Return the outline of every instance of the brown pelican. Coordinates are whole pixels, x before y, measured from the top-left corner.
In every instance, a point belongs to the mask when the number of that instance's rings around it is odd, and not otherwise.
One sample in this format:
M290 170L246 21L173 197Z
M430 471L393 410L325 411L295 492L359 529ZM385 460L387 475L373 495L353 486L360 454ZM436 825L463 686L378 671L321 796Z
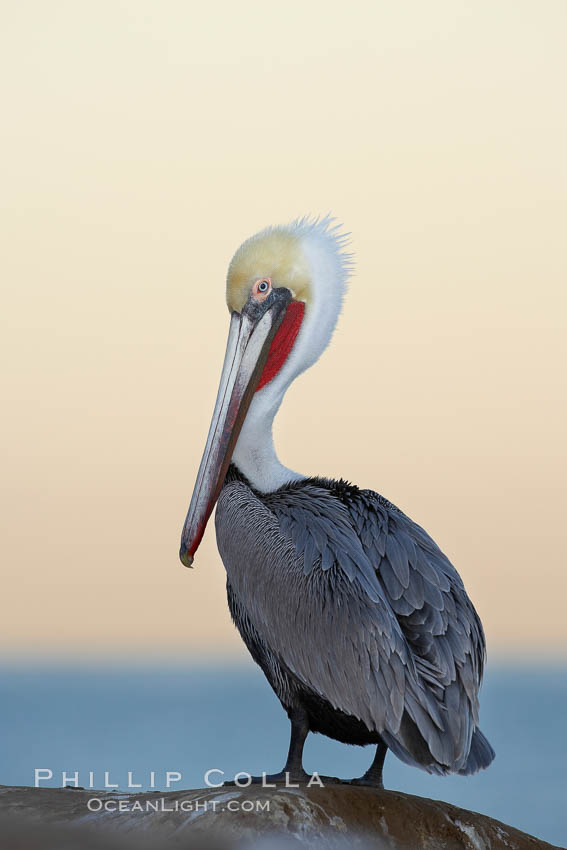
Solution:
M288 226L268 228L244 242L230 262L227 279L227 302L231 317L227 348L215 409L182 536L180 558L190 567L215 503L217 545L226 570L230 613L253 659L260 665L291 721L291 739L286 766L270 781L308 781L301 759L307 732L318 732L350 745L376 744L375 760L359 783L382 786L382 768L387 748L405 762L436 774L470 774L490 765L495 753L478 727L478 693L483 673L485 644L481 622L454 567L427 533L390 502L374 491L361 489L345 481L300 475L280 464L273 445L272 424L286 390L294 378L314 363L330 341L342 304L352 259L344 251L345 239L331 219L300 219Z

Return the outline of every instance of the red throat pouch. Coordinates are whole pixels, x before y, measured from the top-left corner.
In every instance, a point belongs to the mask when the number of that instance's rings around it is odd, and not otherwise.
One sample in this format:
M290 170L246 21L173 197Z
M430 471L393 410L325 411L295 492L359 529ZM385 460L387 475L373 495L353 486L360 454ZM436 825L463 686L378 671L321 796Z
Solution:
M301 302L290 302L281 324L272 341L266 362L256 391L260 390L275 377L285 362L294 344L304 316L305 304Z

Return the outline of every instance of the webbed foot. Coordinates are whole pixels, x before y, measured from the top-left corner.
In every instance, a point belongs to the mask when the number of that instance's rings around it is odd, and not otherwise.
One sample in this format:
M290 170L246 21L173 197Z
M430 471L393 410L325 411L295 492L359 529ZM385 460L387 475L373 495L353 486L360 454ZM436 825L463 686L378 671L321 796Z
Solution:
M375 788L380 790L384 790L384 786L383 784L382 777L368 776L366 774L360 777L351 779L345 783L355 786L370 787Z

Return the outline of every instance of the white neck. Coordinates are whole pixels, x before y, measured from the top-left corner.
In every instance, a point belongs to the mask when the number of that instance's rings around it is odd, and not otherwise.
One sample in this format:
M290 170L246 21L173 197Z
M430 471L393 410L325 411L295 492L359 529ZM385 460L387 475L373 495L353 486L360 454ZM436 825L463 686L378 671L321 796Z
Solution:
M272 432L273 420L277 409L267 410L264 406L252 404L250 408L240 434L234 451L232 460L249 481L254 489L264 493L272 492L287 483L301 479L305 477L284 466L279 460L274 445Z
M340 312L350 266L350 257L343 253L344 239L328 219L313 222L302 220L292 225L301 236L301 248L310 268L311 286L311 300L306 306L304 318L294 346L281 370L268 384L255 394L246 417L233 454L233 461L255 489L264 492L272 492L290 481L300 480L306 477L289 469L279 462L273 443L272 428L274 419L287 389L293 380L316 361L329 343Z

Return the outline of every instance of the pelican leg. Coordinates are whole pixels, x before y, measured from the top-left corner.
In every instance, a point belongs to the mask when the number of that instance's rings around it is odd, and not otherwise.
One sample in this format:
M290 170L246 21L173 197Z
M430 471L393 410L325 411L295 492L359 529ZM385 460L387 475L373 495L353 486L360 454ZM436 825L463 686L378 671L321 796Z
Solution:
M304 782L308 780L309 776L305 771L302 763L304 746L309 730L308 718L307 714L303 708L295 709L289 714L291 725L291 732L289 750L286 765L278 776L284 779L287 773L291 781L296 782Z
M289 750L287 760L284 769L276 774L251 777L251 783L265 785L282 784L289 785L306 784L310 778L303 768L302 760L305 741L309 732L308 716L304 708L292 709L289 715L291 726L291 732ZM233 786L235 782L226 782L223 784Z
M375 757L370 767L362 777L351 780L350 784L359 785L370 786L383 789L383 780L382 776L384 763L388 747L381 741L377 746Z

